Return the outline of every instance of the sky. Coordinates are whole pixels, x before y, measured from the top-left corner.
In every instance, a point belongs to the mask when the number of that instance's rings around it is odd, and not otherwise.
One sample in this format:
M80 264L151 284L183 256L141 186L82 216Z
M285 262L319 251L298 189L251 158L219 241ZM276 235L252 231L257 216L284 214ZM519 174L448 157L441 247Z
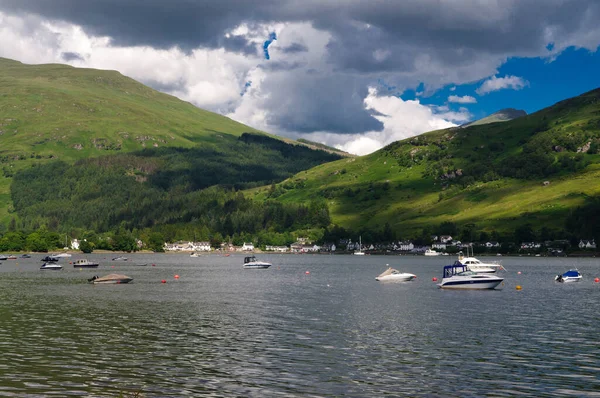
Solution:
M63 63L81 67L116 70L156 89L267 132L292 138L305 138L363 156L393 142L429 131L463 124L505 108L522 109L531 113L567 98L600 87L600 2L594 0L368 0L56 0L0 0L0 56L30 64Z

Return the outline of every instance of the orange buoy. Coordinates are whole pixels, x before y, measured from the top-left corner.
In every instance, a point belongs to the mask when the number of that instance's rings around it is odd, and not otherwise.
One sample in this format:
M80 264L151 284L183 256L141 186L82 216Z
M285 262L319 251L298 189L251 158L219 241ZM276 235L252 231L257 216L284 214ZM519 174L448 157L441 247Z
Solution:
M436 282L438 280L437 277L434 277L433 276L432 281Z
M174 277L175 279L179 279L179 275L176 274Z
M518 271L518 275L521 275L521 271Z
M166 280L164 279L160 281L162 282L161 283L165 284L166 282Z
M522 289L521 285L516 285L516 290L522 290Z

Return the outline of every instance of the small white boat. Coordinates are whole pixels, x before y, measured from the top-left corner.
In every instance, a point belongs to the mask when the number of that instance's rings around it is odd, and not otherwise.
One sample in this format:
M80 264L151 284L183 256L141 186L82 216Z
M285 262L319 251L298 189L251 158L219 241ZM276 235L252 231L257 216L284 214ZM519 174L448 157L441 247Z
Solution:
M494 275L482 274L469 270L467 266L457 261L455 263L444 267L442 282L438 286L444 289L467 289L476 290L493 289L503 282L503 278L498 277Z
M63 267L61 265L54 263L45 263L39 268L42 270L62 270Z
M566 272L561 275L557 275L554 279L558 282L566 283L569 282L577 282L581 281L582 277L581 273L576 269L573 269Z
M73 262L73 267L78 268L95 268L99 266L99 263L91 262L89 260L85 259L80 259Z
M424 253L425 256L437 256L441 255L441 253L431 249L427 249Z
M67 258L72 257L72 255L68 253L60 253L56 254L51 255L56 258Z
M478 273L495 273L500 270L506 270L500 263L495 262L491 262L485 263L476 258L471 256L464 257L462 252L459 252L458 257L458 261L463 264L467 266L469 270Z
M200 257L200 254L195 252L192 252L190 255L190 257Z
M374 279L378 281L395 281L399 282L410 281L416 278L416 275L409 273L404 273L397 270L391 267L388 268L388 269Z
M87 281L94 284L123 284L131 282L133 278L120 274L110 274L102 277L94 276Z
M359 236L359 250L354 252L353 255L357 255L362 256L366 254L362 251L362 243L361 236Z
M268 268L273 264L265 262L264 262L257 260L255 256L249 256L244 258L244 262L243 266L244 268L253 269L264 269Z
M127 258L123 256L119 256L119 257L112 258L112 261L128 261L128 258Z

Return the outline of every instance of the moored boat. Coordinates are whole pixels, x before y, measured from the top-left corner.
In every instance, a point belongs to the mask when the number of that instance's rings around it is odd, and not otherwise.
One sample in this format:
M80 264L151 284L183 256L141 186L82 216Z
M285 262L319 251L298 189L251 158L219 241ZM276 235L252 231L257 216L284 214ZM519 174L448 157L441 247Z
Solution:
M431 249L427 249L424 253L425 256L437 256L441 255L441 253Z
M8 258L6 255L0 255L0 261L4 261L9 259Z
M244 258L244 262L243 267L249 269L264 269L268 268L273 264L265 262L257 260L255 256L249 256Z
M46 262L39 268L42 270L62 270L63 267L61 265L54 263L50 263Z
M200 257L200 254L195 252L192 252L190 255L190 257Z
M51 255L49 255L42 258L41 261L46 262L58 262L59 260L60 259L56 257Z
M118 274L110 274L102 277L96 276L91 277L93 278L88 279L88 282L95 284L123 284L131 282L134 279L126 275Z
M577 282L581 281L582 277L582 275L577 269L573 269L555 277L555 281L563 283L572 282Z
M469 270L467 266L456 260L455 264L444 266L442 282L438 284L439 287L445 289L462 289L483 290L496 288L505 279L493 275L476 273L476 272Z
M73 262L73 266L76 268L97 268L99 265L99 263L91 262L89 260L85 259L80 259Z
M111 259L113 260L111 261L128 261L128 258L123 256L119 256Z
M410 281L416 278L416 275L409 273L404 273L397 270L391 267L375 278L378 281L395 281L399 282Z
M469 270L478 273L495 273L500 270L507 271L500 263L496 262L483 262L473 256L469 256L467 247L467 257L464 256L462 252L459 252L458 257L458 261L463 264L467 266Z
M57 253L59 254L54 254L51 256L58 258L68 258L72 257L72 255L68 253Z

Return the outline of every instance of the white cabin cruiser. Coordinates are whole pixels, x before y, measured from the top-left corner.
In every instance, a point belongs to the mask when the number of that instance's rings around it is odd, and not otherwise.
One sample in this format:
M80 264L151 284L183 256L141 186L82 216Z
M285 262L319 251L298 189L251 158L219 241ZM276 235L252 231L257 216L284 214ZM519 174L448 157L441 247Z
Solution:
M393 268L389 267L388 269L374 279L378 281L397 281L399 282L410 281L416 278L416 275L409 273L404 273L397 270Z
M61 265L54 263L45 263L39 268L42 270L62 270L63 267Z
M110 274L102 277L94 276L87 281L94 284L123 284L131 282L133 278L120 274Z
M60 253L56 254L51 255L56 258L68 258L72 256L71 254L67 253Z
M73 262L73 266L76 268L97 268L99 265L99 263L93 262L88 261L90 260L84 259L80 259Z
M441 253L431 249L427 249L424 253L425 256L437 256L441 255Z
M244 258L244 262L243 267L249 269L264 269L268 268L273 264L265 262L264 262L257 260L255 256L249 256Z
M480 290L485 289L493 289L501 283L504 279L493 275L482 274L469 270L467 266L458 261L454 262L456 263L444 267L444 271L442 281L438 286L444 289L476 289Z
M483 262L476 258L471 256L464 257L462 253L463 252L459 252L458 259L459 262L467 266L469 270L478 273L495 273L500 270L506 270L500 263L492 262L494 263L487 263Z
M573 269L566 272L561 275L557 275L554 279L558 282L566 283L569 282L577 282L581 281L582 277L581 273L576 269Z

